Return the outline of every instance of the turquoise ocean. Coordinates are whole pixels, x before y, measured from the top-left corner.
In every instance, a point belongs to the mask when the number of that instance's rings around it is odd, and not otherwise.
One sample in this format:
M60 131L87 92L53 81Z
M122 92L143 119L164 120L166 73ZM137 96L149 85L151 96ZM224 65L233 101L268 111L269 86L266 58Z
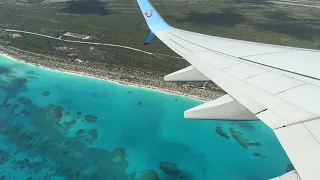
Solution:
M0 56L0 180L32 180L36 179L71 180L85 179L128 180L257 180L266 179L281 175L290 169L290 161L272 131L261 121L246 122L193 120L184 119L182 112L204 102L197 100L147 89L133 87L91 78L67 74L35 67Z

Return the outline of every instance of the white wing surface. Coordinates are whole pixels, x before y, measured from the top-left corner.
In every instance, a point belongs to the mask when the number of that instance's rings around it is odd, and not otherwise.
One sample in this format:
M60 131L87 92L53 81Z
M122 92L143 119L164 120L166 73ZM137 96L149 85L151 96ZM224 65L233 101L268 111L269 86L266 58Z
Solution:
M166 79L174 79L183 81L209 78L231 96L226 100L215 100L192 110L193 118L204 117L208 119L238 119L234 113L228 115L226 105L231 104L239 110L235 112L241 111L244 118L256 117L272 128L294 166L300 178L307 180L320 180L320 173L318 165L320 158L320 51L314 50L256 43L224 38L205 35L173 28L166 23L147 0L138 0L138 4L151 31L164 43L170 48L189 62L193 66L173 74L171 78L170 74ZM210 114L197 116L197 112ZM239 108L239 104L243 104L244 108ZM185 116L191 113L186 111Z

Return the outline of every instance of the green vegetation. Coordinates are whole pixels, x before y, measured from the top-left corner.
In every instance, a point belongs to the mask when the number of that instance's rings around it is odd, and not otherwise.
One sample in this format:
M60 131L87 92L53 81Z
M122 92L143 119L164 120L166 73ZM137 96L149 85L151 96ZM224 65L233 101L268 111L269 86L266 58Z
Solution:
M292 46L316 49L320 49L320 12L318 8L307 7L273 3L266 0L233 0L175 1L158 1L152 0L152 2L168 23L176 27L205 34L266 43ZM178 56L157 39L148 46L143 46L144 41L149 32L136 2L131 0L108 1L102 2L95 0L69 1L65 2L46 3L40 0L29 0L24 3L17 3L12 0L0 5L0 27L28 31L58 37L67 32L72 32L92 36L88 41L117 44L129 46L146 51L176 56ZM64 42L31 35L22 34L22 38L9 41L9 45L21 49L41 54L53 56L64 59L79 59L108 67L117 67L134 68L142 71L151 72L161 75L175 71L188 65L184 60L165 57L160 58L133 51L115 47L97 46ZM65 39L72 39L69 37L61 37ZM60 49L66 46L70 49Z

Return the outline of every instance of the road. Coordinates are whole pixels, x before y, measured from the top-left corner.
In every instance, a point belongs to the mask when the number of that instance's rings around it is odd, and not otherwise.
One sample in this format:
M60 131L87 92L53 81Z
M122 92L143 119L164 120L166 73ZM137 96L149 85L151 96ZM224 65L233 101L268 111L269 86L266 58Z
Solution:
M297 1L267 1L269 2L278 4L291 5L298 6L311 7L316 8L320 8L320 5L305 4L296 2Z
M154 53L146 51L145 51L138 49L132 47L115 44L106 43L102 43L90 42L83 41L67 40L55 37L42 34L31 32L19 30L11 29L2 29L9 32L12 32L28 34L38 36L39 36L56 40L73 43L86 44L95 45L108 46L122 48L131 50L143 53L154 56L160 58L162 58L158 56L164 56L178 59L182 59L181 57L166 55L167 54Z

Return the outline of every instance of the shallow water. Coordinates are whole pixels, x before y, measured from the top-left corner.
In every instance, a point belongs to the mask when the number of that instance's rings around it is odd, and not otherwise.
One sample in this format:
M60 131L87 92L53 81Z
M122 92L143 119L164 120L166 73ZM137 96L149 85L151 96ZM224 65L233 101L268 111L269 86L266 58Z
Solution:
M146 89L131 87L90 78L71 75L47 70L17 62L0 56L0 179L72 179L143 180L148 176L149 180L207 180L224 179L251 180L266 179L280 175L286 172L287 167L290 162L272 131L260 121L250 122L213 121L188 120L183 118L183 111L202 103L202 102L175 95L166 94Z

